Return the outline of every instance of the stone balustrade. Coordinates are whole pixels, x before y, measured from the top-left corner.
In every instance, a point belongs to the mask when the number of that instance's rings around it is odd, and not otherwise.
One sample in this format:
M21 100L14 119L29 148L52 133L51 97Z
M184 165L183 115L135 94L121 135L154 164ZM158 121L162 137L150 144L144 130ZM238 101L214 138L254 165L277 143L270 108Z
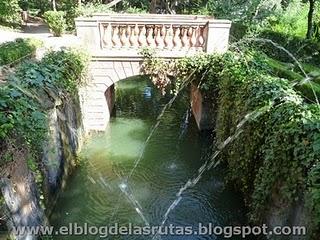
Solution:
M229 33L231 22L227 20L217 20L210 17L203 16L181 15L131 14L97 14L93 16L85 18L76 18L76 24L77 34L85 43L90 48L93 55L100 56L106 55L113 56L121 56L121 52L129 57L135 56L142 47L151 47L159 50L160 56L167 57L181 57L192 54L195 52L213 52L222 53L226 51L228 47Z
M205 43L207 31L207 27L202 25L197 25L193 26L189 25L183 26L184 25L164 24L116 24L109 23L105 24L101 24L101 44L102 48L132 48L151 47L160 49L177 50L198 50L202 51L205 50Z

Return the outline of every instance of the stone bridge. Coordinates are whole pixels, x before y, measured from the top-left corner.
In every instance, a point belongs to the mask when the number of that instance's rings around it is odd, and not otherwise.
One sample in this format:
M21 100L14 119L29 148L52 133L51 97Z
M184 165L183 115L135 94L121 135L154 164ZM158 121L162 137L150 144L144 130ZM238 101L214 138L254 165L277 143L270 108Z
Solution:
M231 22L227 20L217 20L210 17L202 16L185 15L129 14L97 14L90 17L76 19L76 23L77 35L89 50L92 57L90 65L90 78L87 86L80 89L80 97L82 104L83 123L86 131L104 131L108 123L110 116L110 112L113 107L114 102L113 97L114 85L117 81L139 75L142 58L140 54L141 48L148 47L156 48L157 56L168 59L180 58L193 55L201 52L214 53L223 53L228 49L229 33Z

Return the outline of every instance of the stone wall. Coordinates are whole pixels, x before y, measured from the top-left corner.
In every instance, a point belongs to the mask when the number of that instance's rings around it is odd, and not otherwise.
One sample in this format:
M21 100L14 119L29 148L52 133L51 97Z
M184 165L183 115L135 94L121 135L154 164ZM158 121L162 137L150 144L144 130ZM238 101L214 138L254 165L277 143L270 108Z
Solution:
M215 105L213 100L206 97L196 85L192 84L190 93L191 107L193 114L194 117L198 126L199 130L209 130L214 128L215 116L215 111L214 107Z
M65 99L56 103L56 106L49 111L49 137L47 145L44 148L44 152L42 160L44 166L45 178L44 184L45 200L45 204L47 207L47 213L49 213L55 202L62 187L64 187L66 179L74 168L77 160L76 158L77 154L81 147L84 136L84 132L82 122L80 108L80 104L78 99Z
M12 227L35 226L45 225L46 220L43 209L40 205L39 198L40 200L39 190L35 180L35 176L30 170L27 165L27 152L21 152L14 155L16 159L7 166L6 176L1 179L1 191L7 207L6 212L7 216L6 223L9 229ZM16 236L16 240L26 240L24 239L32 240L37 238L29 234L25 234L21 236Z
M284 227L285 226L309 226L310 216L308 216L308 211L305 202L301 200L296 202L295 204L289 204L286 202L280 201L280 192L276 191L270 196L270 201L266 205L267 210L265 215L264 215L262 223L264 223L271 229L280 226ZM210 92L210 98L195 85L192 84L190 94L191 106L194 117L198 126L199 130L214 129L216 128L216 121L217 115L216 110L218 95L214 92ZM287 240L304 240L309 239L308 236L292 236L292 235L285 238ZM274 240L284 240L283 234L282 236L277 236L273 235L268 238ZM311 232L311 228L306 230L308 235L308 230ZM303 196L304 192L300 194Z
M87 85L80 89L81 103L81 108L83 115L83 124L86 132L95 131L104 131L106 128L109 121L112 110L112 89L109 89L117 82L140 74L140 69L141 59L111 59L107 58L97 59L94 58L90 64L90 79Z
M9 164L2 173L1 191L6 204L7 220L7 225L10 231L10 227L36 226L45 225L48 223L47 219L55 203L61 189L64 187L66 179L75 166L77 153L81 147L84 134L81 118L79 99L64 98L56 101L54 107L48 110L48 140L44 146L44 150L42 160L38 165L38 169L33 169L28 162L28 153L24 150L14 152L14 161ZM16 237L15 239L28 240L37 239L37 236L25 235ZM42 179L38 178L42 175Z

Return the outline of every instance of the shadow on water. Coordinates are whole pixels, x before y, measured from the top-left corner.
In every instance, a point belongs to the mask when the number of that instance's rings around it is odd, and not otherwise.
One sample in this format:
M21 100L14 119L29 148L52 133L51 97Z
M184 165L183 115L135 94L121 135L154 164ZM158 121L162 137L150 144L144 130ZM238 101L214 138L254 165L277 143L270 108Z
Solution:
M170 100L170 95L162 96L152 85L149 81L143 78L133 80L121 82L116 86L116 114L112 119L105 133L95 134L87 143L82 152L84 160L81 165L70 178L67 187L61 195L51 219L54 226L62 226L77 222L78 226L85 223L96 226L103 226L115 224L124 225L131 223L135 225L161 225L165 214L169 206L176 198L176 194L183 185L198 174L198 169L211 158L212 152L211 147L213 139L209 132L199 132L189 108L188 92L182 93L163 116L161 122L146 147L142 159L130 178L130 185L120 185L132 170L151 129L154 125L165 104ZM246 220L244 208L241 197L224 183L223 179L225 170L219 167L203 174L197 185L186 190L178 206L174 208L166 220L165 225L173 224L177 226L193 226L197 229L198 223L206 224L211 223L222 226L244 224ZM153 236L111 236L103 238L95 236L60 236L55 239L140 239L151 239ZM225 239L220 237L206 235L176 236L167 235L160 238L168 240ZM123 194L122 189L126 189L127 194ZM240 239L233 236L231 239Z

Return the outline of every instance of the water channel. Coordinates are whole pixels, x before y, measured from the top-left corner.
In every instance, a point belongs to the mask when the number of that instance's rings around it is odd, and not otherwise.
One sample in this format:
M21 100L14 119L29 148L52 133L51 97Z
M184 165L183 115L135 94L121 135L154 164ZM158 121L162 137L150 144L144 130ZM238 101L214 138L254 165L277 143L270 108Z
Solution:
M66 187L61 194L51 219L51 223L57 227L74 223L80 225L105 226L115 224L126 226L130 224L143 226L145 223L119 186L126 183L125 179L130 173L148 135L163 107L170 99L171 95L162 96L147 78L141 77L119 82L116 86L116 99L115 110L106 132L94 134L86 143L81 154L82 160L79 167L70 178ZM170 109L164 114L158 127L147 146L142 159L130 178L126 187L141 207L143 215L152 226L161 225L163 217L179 190L190 178L195 176L199 168L205 161L211 157L213 136L210 132L199 132L197 126L190 110L189 94L187 90L179 96ZM205 174L196 186L186 191L178 206L171 212L166 225L183 226L192 226L197 230L199 223L206 225L210 223L221 226L244 224L246 220L243 202L239 194L224 182L223 177L226 170L219 167ZM152 236L98 236L59 236L54 239L110 239L115 240L120 239L137 240L152 239ZM226 239L222 236L193 234L188 236L171 235L161 236L162 240L175 240ZM230 239L240 239L235 236Z

